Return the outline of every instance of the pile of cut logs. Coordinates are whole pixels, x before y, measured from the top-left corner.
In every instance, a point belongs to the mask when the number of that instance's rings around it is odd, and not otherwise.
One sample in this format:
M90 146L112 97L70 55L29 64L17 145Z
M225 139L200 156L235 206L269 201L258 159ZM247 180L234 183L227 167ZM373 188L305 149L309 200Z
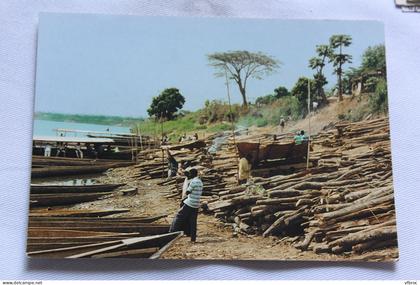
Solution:
M311 158L316 157L319 165L308 170L286 175L279 175L268 178L255 177L250 184L238 186L235 182L237 159L233 148L225 146L222 151L213 160L213 172L206 169L214 180L203 177L206 186L203 209L225 222L232 224L234 231L247 234L260 234L264 236L281 236L294 243L295 247L304 250L312 250L317 253L347 254L358 253L385 248L389 249L366 258L370 260L383 260L389 258L397 258L396 244L397 246L394 202L392 182L391 161L388 117L354 123L340 123L335 125L335 129L322 132L313 138L312 145L314 150L311 154Z
M210 158L199 148L187 150L181 147L170 150L178 162L189 161L191 165L200 166L200 171L204 186L202 201L204 211L231 225L235 233L256 234L264 236L278 236L293 243L296 248L303 250L311 250L318 254L325 253L345 255L364 253L359 258L370 260L385 260L394 259L398 257L395 218L388 117L352 123L344 122L330 124L329 128L312 137L310 160L317 162L317 166L309 169L287 175L277 175L266 178L254 177L250 183L238 186L236 182L238 154L229 139L216 154ZM138 179L148 179L166 177L167 166L161 150L150 150L140 153L143 163L138 166ZM170 186L167 197L180 197L184 178L178 177L170 180L164 179L158 184ZM272 139L266 137L262 137L257 140ZM365 253L374 249L386 249Z
M138 174L135 178L142 179L148 179L163 178L167 177L167 156L166 152L162 149L155 149L151 150L145 150L139 153L139 160L143 162L135 166L139 170ZM188 162L192 165L196 165L198 163L203 160L202 156L203 152L199 149L187 150L184 149L180 150L171 150L171 154L175 157L178 163Z

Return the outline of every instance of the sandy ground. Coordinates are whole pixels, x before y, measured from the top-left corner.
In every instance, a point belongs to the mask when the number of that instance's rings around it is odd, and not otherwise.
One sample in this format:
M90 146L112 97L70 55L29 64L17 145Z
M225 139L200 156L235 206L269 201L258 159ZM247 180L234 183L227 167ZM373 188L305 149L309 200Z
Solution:
M193 243L185 236L181 238L170 247L163 255L162 259L214 259L285 260L350 260L356 256L338 256L327 254L316 254L311 251L302 252L294 248L291 242L291 238L281 239L274 237L264 238L260 236L234 235L231 226L225 224L212 216L200 212L198 218L198 233L197 242ZM133 167L126 167L111 170L98 180L104 183L124 183L128 184L121 189L138 187L138 194L134 196L122 196L117 193L96 201L75 205L72 209L104 209L127 208L131 211L117 216L149 216L167 214L166 218L157 221L157 223L171 223L173 218L179 207L178 199L164 197L169 191L168 186L157 186L158 179L152 180L139 181L130 177L138 171Z

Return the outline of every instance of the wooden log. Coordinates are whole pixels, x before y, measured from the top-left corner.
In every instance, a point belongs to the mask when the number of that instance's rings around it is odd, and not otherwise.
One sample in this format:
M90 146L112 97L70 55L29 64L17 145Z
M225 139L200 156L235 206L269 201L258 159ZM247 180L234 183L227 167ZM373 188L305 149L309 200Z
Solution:
M303 251L307 250L307 249L313 238L316 232L318 232L319 229L314 229L305 235L305 239L300 243L296 245L295 244L295 248L299 249Z
M316 254L327 253L328 253L332 250L330 249L328 244L322 243L324 244L317 244L313 246L313 250Z
M368 201L367 201L363 203L355 203L355 204L336 211L331 212L329 213L319 214L319 218L323 220L327 220L335 218L349 214L360 211L361 210L372 207L373 205L382 204L380 203L392 202L393 204L394 198L393 194L389 194L389 195Z
M302 196L298 196L286 198L280 198L268 199L260 200L256 201L256 205L273 205L286 204L286 205L290 204L290 206L294 206L295 202L296 202L301 199L312 198L312 196L310 195L300 195Z
M285 220L286 215L280 217L263 233L263 237L266 237L270 235L276 228L280 226L284 223L284 218Z
M388 227L378 228L374 229L374 230L358 232L350 234L340 239L334 241L330 243L330 247L339 246L352 246L356 244L362 243L374 240L379 241L391 239L396 239L397 235L396 228L395 226L386 226Z
M397 246L397 240L395 239L389 239L387 240L379 241L375 240L357 244L352 246L352 250L357 253L362 253L366 251L372 251L370 250L385 248Z

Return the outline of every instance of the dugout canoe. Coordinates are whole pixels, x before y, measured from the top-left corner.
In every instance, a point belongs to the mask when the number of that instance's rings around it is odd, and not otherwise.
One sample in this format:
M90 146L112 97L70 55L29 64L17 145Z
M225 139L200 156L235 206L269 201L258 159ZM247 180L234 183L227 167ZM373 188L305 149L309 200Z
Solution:
M35 251L52 249L68 247L83 245L88 244L105 242L110 241L114 241L134 237L139 237L139 234L135 233L126 233L124 234L118 233L113 235L99 236L94 236L72 237L32 237L27 239L27 251Z
M121 233L138 233L143 236L149 235L153 235L167 233L169 230L169 224L148 224L150 223L142 224L131 224L127 225L121 224L104 225L78 224L68 225L60 227L58 222L56 224L48 226L30 226L29 230L39 231L43 231L56 230L62 228L62 229L80 231L106 232Z
M100 231L92 231L84 229L85 230L78 230L47 228L28 228L28 238L43 237L41 238L54 237L66 238L73 237L105 237L119 235L123 236L128 233L120 233Z
M254 162L258 162L271 159L284 159L288 160L293 159L303 161L307 154L308 144L307 141L297 145L293 142L289 143L279 143L263 144L252 142L237 142L236 145L240 157L245 157L248 155L252 155Z
M29 244L43 244L56 243L83 242L96 243L106 241L115 240L119 240L134 237L139 237L139 233L111 233L103 234L102 235L80 236L45 236L47 237L41 236L34 236L28 237L27 242Z
M144 237L138 237L114 241L75 246L62 248L36 251L31 251L27 253L29 257L42 258L86 258L91 257L96 258L105 257L127 257L134 250L150 248L159 248L159 250L154 253L150 250L149 256L144 256L142 257L158 258L172 243L182 235L182 232L172 232L174 233L169 233ZM104 256L104 254L110 254L113 253L112 256ZM128 253L125 251L131 251Z
M76 193L54 194L30 194L30 206L57 206L73 204L92 201L109 194L107 191L102 193Z
M146 226L154 227L160 224L140 223L135 220L129 221L100 221L100 220L92 222L93 221L73 220L35 220L29 219L29 227L53 227L60 228L67 227L65 228L72 227L89 228L96 227L126 227L137 226L141 227Z
M116 214L125 213L131 211L128 209L124 209L102 210L75 210L53 209L31 209L29 215L30 218L70 218L68 217L75 218L92 218L103 217Z
M127 160L105 159L96 159L86 158L82 159L71 157L53 157L55 156L48 157L37 155L32 155L32 165L43 166L41 167L52 166L89 166L106 164L115 163L127 163Z
M70 221L75 223L80 222L91 223L104 222L127 223L125 222L138 223L150 223L156 221L168 216L166 215L158 215L156 216L151 216L129 217L125 217L107 218L85 217L61 217L39 216L30 216L29 221L55 221L70 222Z
M51 185L35 184L31 184L30 189L30 194L44 194L77 193L91 193L110 192L126 184L103 184L81 185Z
M129 162L109 163L97 165L77 166L57 166L36 168L32 168L31 175L32 178L39 178L57 176L78 175L98 173L102 173L111 168L124 167L129 166L135 164L131 161Z
M159 247L151 247L149 248L136 249L132 249L117 251L113 252L96 254L91 257L93 258L148 258L153 255L157 253L159 251Z

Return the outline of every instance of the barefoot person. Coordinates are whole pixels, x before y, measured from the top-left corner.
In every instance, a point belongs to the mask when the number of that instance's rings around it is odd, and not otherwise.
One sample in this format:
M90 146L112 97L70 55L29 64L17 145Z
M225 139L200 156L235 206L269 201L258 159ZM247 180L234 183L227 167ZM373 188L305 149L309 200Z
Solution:
M202 194L203 188L203 184L201 180L198 176L198 172L196 168L189 169L189 175L190 181L186 192L188 197L183 201L183 205L178 212L175 217L172 223L169 232L184 231L187 235L191 237L191 241L196 242L197 220L198 211L200 204L200 199Z

